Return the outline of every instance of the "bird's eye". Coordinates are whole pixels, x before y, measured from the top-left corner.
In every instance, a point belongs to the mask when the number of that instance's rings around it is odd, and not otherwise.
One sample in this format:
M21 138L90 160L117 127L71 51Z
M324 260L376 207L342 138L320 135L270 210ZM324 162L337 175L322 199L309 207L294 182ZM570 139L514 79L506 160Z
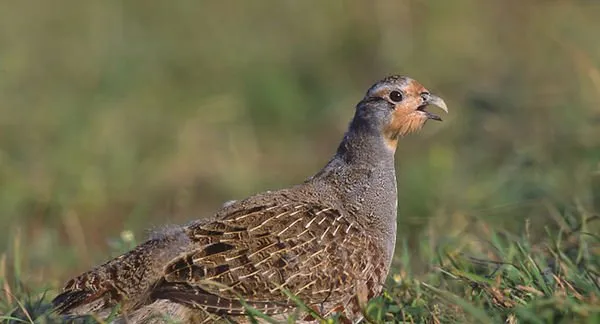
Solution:
M402 92L396 91L392 91L391 93L390 91L389 97L392 101L397 102L398 102L402 101L403 97L401 93Z

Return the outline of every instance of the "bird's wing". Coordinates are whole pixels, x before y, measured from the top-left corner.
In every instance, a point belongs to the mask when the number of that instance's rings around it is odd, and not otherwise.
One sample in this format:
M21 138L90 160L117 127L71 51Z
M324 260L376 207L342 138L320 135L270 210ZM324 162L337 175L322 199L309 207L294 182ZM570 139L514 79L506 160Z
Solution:
M341 210L313 203L293 202L256 205L243 208L232 208L232 212L214 222L193 224L187 228L189 237L198 248L182 255L166 264L164 277L153 289L152 296L157 299L165 299L220 315L245 314L244 303L268 314L282 313L296 306L284 290L298 297L306 304L316 306L341 302L344 296L356 295L357 283L368 285L380 282L382 276L381 255L364 253L372 247L373 242L365 236L363 227L342 216Z

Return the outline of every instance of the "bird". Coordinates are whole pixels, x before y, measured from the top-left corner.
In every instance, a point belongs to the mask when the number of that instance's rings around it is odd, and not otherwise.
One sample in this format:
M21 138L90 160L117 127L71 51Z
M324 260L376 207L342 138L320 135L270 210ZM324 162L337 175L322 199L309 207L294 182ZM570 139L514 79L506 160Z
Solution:
M119 314L114 323L163 323L167 317L183 323L216 323L221 322L248 323L247 310L252 308L281 321L292 316L300 323L317 323L316 315L324 317L336 315L350 323L355 323L363 319L363 309L368 301L381 293L392 262L396 240L398 199L395 165L395 153L399 139L422 128L428 120L442 121L441 117L427 110L431 106L437 106L447 113L448 109L443 99L431 93L420 83L406 76L392 75L374 83L355 107L354 115L336 151L323 168L301 183L287 188L263 192L244 199L229 201L211 216L161 230L133 249L68 281L52 302L55 312L64 316L81 316L90 314L106 318L118 304ZM298 300L305 306L299 307Z

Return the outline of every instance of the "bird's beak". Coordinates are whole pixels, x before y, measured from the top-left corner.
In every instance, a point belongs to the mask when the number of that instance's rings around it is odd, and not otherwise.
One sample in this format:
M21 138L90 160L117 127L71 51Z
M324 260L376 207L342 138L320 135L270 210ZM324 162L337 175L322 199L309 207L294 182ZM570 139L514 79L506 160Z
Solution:
M422 105L417 109L426 113L428 119L434 119L432 120L442 121L441 117L424 110L426 106L432 105L436 106L443 110L444 112L448 113L448 109L443 99L435 95L426 92L421 94L421 97L423 101Z

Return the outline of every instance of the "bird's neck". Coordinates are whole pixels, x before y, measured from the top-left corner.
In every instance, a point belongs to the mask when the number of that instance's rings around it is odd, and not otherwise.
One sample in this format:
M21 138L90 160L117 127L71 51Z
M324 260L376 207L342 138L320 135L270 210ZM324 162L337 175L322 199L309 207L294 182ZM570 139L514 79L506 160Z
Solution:
M396 233L397 201L397 194L396 177L394 163L394 150L390 149L389 144L381 133L368 127L358 127L352 123L335 155L323 169L312 178L308 182L324 184L336 193L338 200L354 219L362 223L367 228L374 231L381 239L383 247L389 259L393 255Z
M395 177L394 168L395 141L387 139L382 129L373 123L364 120L357 114L350 123L348 130L338 148L336 154L332 160L341 160L351 168L361 168L384 169L391 170Z

